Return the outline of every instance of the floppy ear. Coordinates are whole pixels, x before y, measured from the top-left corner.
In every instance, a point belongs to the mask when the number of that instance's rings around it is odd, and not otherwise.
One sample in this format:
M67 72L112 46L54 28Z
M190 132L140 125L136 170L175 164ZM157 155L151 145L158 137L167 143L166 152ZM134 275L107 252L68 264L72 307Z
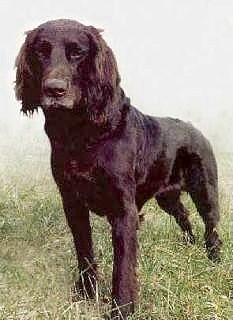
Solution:
M97 29L91 26L92 27L87 27L91 30L90 35L92 48L94 52L94 58L95 76L97 81L102 84L111 86L114 90L117 87L120 81L120 77L118 72L117 65L114 55L111 49L107 45L103 38L99 34L104 31L101 29Z
M15 90L16 98L22 101L22 111L26 114L32 114L34 110L36 110L39 104L40 78L40 73L36 64L35 58L33 56L32 46L36 36L37 31L36 29L26 33L26 39L20 50L15 62L16 72Z
M91 50L91 54L89 62L89 81L87 87L87 101L91 119L98 124L105 122L108 115L110 105L113 105L117 94L117 88L119 87L120 79L115 58L113 53L101 36L100 33L104 30L99 30L91 26L87 27L87 33L90 40Z

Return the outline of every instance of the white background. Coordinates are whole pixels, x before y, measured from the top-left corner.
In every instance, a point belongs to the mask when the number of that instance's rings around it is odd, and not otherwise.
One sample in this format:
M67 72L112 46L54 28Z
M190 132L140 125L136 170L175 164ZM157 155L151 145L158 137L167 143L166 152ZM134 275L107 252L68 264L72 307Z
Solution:
M113 50L116 56L122 80L122 86L134 105L142 111L149 114L176 117L190 121L204 132L218 151L232 151L233 124L233 0L146 0L142 1L132 0L58 0L54 1L32 0L0 0L0 115L0 127L1 139L6 139L3 132L7 131L10 134L25 126L27 130L33 130L34 126L28 127L28 122L32 121L42 127L43 117L39 116L34 120L26 119L19 113L20 103L15 100L13 86L15 73L14 68L15 58L24 39L24 31L32 29L49 19L64 18L70 18L75 19L85 24L91 24L104 30L103 36ZM44 134L41 127L39 134Z

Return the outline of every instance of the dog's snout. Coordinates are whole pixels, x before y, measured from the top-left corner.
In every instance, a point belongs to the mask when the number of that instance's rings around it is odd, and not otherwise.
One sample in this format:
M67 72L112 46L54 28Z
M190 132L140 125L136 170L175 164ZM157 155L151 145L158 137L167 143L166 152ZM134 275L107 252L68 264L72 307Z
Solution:
M49 96L57 98L65 96L68 86L67 82L61 79L57 79L55 78L53 79L49 79L45 80L44 85L44 90L46 95Z

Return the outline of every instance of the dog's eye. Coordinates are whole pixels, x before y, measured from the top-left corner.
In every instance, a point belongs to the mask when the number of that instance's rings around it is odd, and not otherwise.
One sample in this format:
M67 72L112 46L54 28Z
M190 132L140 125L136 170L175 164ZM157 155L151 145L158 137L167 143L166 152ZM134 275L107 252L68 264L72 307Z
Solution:
M66 55L69 60L78 60L84 57L86 51L82 48L80 47L75 43L70 43L66 48Z
M51 44L48 42L45 41L41 43L38 48L38 52L42 55L47 58L50 56L52 49Z

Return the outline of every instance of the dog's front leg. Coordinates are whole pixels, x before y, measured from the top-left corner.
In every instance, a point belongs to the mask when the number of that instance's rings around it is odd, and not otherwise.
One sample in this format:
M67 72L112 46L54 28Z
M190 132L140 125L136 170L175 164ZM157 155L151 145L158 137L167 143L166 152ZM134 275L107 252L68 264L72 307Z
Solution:
M137 295L137 279L136 275L137 253L137 233L138 215L136 206L133 204L128 206L128 210L124 212L121 216L114 216L110 218L112 229L113 255L114 254L113 268L112 291L113 303L112 316L111 314L112 319L126 319L129 314L134 312L134 306Z
M79 271L80 275L79 280L76 284L76 289L81 293L87 297L91 298L95 297L97 276L96 265L94 261L94 257L92 243L91 228L89 218L89 211L78 198L74 196L72 192L70 193L64 193L63 191L62 195L63 205L69 227L70 227L73 237L77 255L78 261Z

